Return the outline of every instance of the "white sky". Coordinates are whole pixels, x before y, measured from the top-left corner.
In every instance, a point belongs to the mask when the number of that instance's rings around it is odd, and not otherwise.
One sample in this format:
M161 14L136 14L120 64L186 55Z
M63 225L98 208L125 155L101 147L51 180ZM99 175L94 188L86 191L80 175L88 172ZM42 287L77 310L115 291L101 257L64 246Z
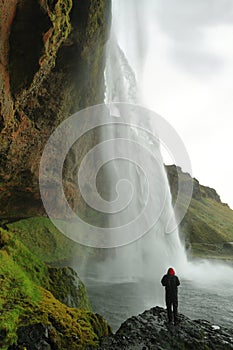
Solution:
M233 75L233 26L228 25L202 30L205 37L205 48L207 52L221 58L225 65L219 68L208 66L210 71L206 74L195 74L195 69L182 69L182 65L176 63L171 54L172 44L168 37L158 29L157 34L157 42L155 52L151 53L146 65L144 86L142 89L147 105L161 115L174 126L184 143L191 159L193 174L202 184L215 188L220 195L222 200L228 203L233 209L233 193L232 189L233 177L233 168L231 151L233 150ZM189 48L183 47L184 55Z
M126 9L121 16L122 22L118 24L118 38L122 39L121 46L129 51L129 61L130 61L130 46L133 36L138 38L141 43L138 49L138 62L130 62L144 68L142 90L146 105L166 119L176 130L182 139L190 156L194 176L204 185L215 188L220 196L222 201L228 203L233 209L233 165L232 161L233 139L233 0L126 0L116 0ZM135 57L135 47L132 43L132 51ZM127 26L128 37L125 30L123 26ZM134 35L131 29L136 27ZM135 8L133 14L131 8ZM169 162L165 158L165 163Z

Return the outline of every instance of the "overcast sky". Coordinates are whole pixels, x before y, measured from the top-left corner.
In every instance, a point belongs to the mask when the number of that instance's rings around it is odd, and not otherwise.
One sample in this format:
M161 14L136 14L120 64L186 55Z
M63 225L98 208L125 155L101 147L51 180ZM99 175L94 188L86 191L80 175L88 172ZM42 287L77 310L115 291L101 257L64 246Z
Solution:
M118 35L123 38L121 45L130 52L129 47L137 36L138 43L138 61L143 61L143 81L142 88L145 104L166 119L176 130L184 142L192 162L193 176L197 178L201 184L215 188L223 202L227 202L233 209L233 165L232 161L233 141L233 18L233 0L126 0L117 0L118 4L125 7L125 11L121 13L121 23L118 22ZM133 32L132 27L138 28Z
M233 0L181 0L163 1L157 1L155 15L156 25L154 29L154 46L148 56L148 61L146 65L147 73L145 80L148 98L148 103L160 114L173 124L185 143L191 159L193 170L193 174L201 183L215 188L224 202L227 202L233 209L233 165L232 161L233 141L233 12ZM154 86L149 88L151 80ZM149 91L153 92L151 97Z

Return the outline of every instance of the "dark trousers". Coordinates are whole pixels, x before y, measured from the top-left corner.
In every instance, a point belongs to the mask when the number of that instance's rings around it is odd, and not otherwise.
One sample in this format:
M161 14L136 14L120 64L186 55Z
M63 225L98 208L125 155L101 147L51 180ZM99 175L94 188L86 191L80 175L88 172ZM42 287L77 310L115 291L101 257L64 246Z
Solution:
M178 320L178 301L176 301L166 300L167 311L168 321L171 322L174 320L175 325L176 324Z

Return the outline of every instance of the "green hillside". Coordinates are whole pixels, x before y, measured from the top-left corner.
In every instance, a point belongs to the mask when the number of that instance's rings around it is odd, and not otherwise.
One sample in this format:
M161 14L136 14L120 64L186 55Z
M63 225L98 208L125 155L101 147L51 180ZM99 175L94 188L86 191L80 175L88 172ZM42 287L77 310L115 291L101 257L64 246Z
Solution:
M183 220L180 225L180 230L181 236L184 240L188 251L191 257L219 258L220 259L233 259L233 236L233 210L231 210L227 204L221 202L220 197L214 189L206 186L200 185L197 179L193 179L193 193L191 202L187 212ZM181 185L183 190L182 196L185 196L185 190L190 179L190 175L182 172L180 168L173 165L166 167L172 193L173 201L175 201L177 192L178 176L182 179Z
M188 212L181 226L181 231L185 236L186 244L190 243L191 253L196 256L211 257L229 259L233 259L233 212L229 207L210 198L203 198L200 200L192 199Z

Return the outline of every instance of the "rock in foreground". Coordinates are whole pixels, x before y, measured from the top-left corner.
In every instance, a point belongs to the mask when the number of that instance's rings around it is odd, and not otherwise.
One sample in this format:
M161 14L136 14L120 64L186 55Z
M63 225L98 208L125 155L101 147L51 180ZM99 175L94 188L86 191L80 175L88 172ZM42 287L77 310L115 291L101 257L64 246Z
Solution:
M108 337L103 339L99 349L104 350L126 350L177 350L193 349L204 350L214 349L223 350L233 349L233 331L225 328L214 326L210 323L204 320L192 320L181 314L179 316L179 324L175 326L167 324L166 310L160 307L155 307L137 316L134 316L125 321L114 335Z

